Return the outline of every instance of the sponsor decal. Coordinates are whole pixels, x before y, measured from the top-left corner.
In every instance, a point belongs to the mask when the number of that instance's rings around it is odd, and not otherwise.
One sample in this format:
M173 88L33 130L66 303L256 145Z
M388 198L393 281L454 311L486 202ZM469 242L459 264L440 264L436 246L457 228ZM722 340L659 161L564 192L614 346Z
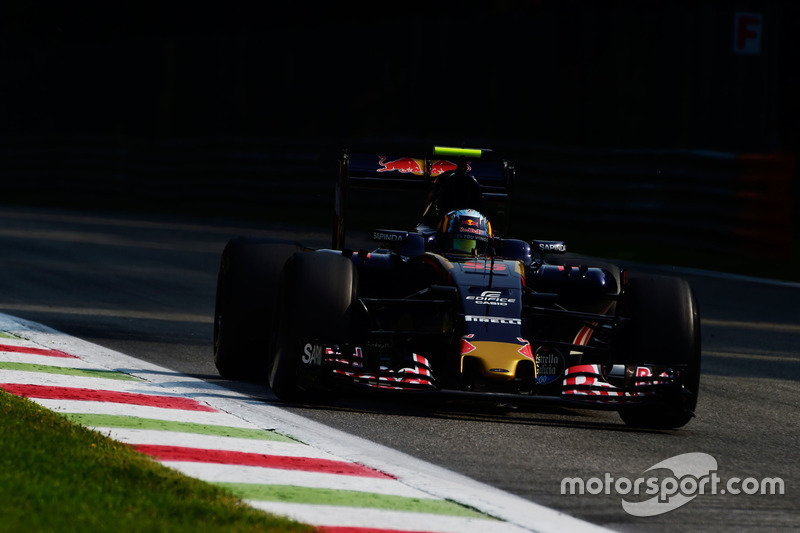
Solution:
M446 160L433 160L431 163L431 176L435 177L443 173L448 171L455 170L458 168L456 164L450 161ZM468 162L466 166L467 173L471 171L471 164Z
M565 359L558 349L548 346L541 346L536 349L534 358L537 369L537 383L541 385L552 383L558 379L564 371L565 367Z
M479 235L484 235L485 233L484 231L470 227L466 227L462 226L463 227L459 228L459 233L467 233Z
M495 324L514 325L522 325L522 320L518 318L484 316L470 315L466 315L464 319L468 322L491 323Z
M550 253L566 253L566 244L561 241L533 241L534 246L539 252Z
M303 364L318 366L321 366L322 362L322 356L326 354L326 349L324 345L309 344L304 345L303 355L301 360Z
M384 352L391 349L394 345L392 343L384 341L376 341L368 341L365 347L368 351L373 351ZM361 350L358 347L357 350Z
M394 171L406 174L410 173L419 176L425 175L425 169L426 161L422 159L403 157L386 162L386 156L379 156L378 164L381 165L377 172L389 172ZM436 177L445 172L455 170L458 168L457 164L447 160L431 160L430 175ZM466 170L471 172L471 165L467 162Z
M513 303L517 300L513 298L503 298L500 291L483 291L480 296L468 296L465 298L478 304L487 305L506 306L510 303Z
M373 231L373 240L379 241L390 242L398 242L403 241L407 237L407 233L403 232L401 233L397 233L378 231Z
M424 175L424 164L423 160L405 157L386 162L386 156L380 156L378 162L381 167L376 171L381 172L385 172L396 171L404 174L408 173L420 176Z

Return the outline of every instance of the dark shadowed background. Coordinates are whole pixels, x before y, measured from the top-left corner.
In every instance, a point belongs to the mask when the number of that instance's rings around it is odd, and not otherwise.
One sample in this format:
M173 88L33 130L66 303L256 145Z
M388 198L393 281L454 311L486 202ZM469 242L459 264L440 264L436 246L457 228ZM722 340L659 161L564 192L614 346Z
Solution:
M283 4L229 3L210 6L177 2L118 2L99 4L12 2L2 6L0 104L0 202L112 209L141 209L274 218L317 216L327 221L340 149L426 156L434 143L487 147L517 163L514 226L525 237L565 237L594 253L659 260L680 256L689 264L748 271L752 252L790 264L795 258L799 126L800 4L793 1L549 1L497 0L482 2L298 2Z

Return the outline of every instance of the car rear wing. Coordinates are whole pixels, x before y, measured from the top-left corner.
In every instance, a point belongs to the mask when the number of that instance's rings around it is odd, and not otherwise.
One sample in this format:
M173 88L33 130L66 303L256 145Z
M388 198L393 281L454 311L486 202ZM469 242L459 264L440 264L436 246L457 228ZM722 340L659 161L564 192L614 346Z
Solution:
M430 158L352 153L344 151L340 159L340 166L336 189L335 210L335 225L333 233L333 249L343 249L345 240L345 231L347 192L351 188L368 189L416 189L427 192L432 191L438 177L451 171L462 170L468 172L479 185L481 198L491 204L507 206L510 189L514 175L514 165L507 161L487 158L489 150L442 147L434 147L433 154ZM498 210L506 217L507 207Z

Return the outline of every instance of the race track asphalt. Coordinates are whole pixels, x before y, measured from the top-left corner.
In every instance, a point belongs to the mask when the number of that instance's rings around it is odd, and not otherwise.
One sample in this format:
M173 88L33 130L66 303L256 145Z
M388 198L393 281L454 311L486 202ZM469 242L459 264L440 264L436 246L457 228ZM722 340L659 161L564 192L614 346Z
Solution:
M697 292L702 317L703 371L697 418L678 431L637 431L626 428L615 413L489 405L402 405L350 399L326 408L298 405L285 406L288 411L395 449L577 517L621 531L670 531L687 528L709 531L793 530L800 526L800 502L797 485L800 474L800 386L800 286L702 272L680 271ZM229 237L237 235L281 235L312 245L328 244L328 231L208 217L203 218L4 207L0 209L0 312L32 320L113 350L274 402L272 395L262 383L228 382L219 378L212 362L211 342L215 284L220 252ZM695 452L705 453L716 459L720 479L781 477L785 485L785 495L703 494L674 511L650 517L631 517L621 506L623 496L613 490L609 494L561 495L563 478L641 478L650 467L677 455ZM631 272L653 269L632 264Z

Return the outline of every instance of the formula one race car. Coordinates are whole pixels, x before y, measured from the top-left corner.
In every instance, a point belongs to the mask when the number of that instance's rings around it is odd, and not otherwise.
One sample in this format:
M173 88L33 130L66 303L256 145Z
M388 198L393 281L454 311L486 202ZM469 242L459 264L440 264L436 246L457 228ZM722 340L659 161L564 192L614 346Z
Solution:
M331 401L349 390L488 398L503 402L550 402L589 408L618 410L626 424L637 427L678 428L694 417L700 378L700 322L694 293L685 280L671 277L632 277L615 265L593 260L566 261L564 242L548 240L523 241L499 236L483 212L491 206L506 205L515 167L507 161L486 159L487 151L439 147L429 159L343 153L336 190L336 219L331 249L309 249L290 241L232 239L224 250L219 270L214 333L215 363L223 378L267 378L274 394L284 401ZM416 187L429 193L419 225L409 230L374 230L375 249L351 250L345 247L345 214L349 189L364 187Z

